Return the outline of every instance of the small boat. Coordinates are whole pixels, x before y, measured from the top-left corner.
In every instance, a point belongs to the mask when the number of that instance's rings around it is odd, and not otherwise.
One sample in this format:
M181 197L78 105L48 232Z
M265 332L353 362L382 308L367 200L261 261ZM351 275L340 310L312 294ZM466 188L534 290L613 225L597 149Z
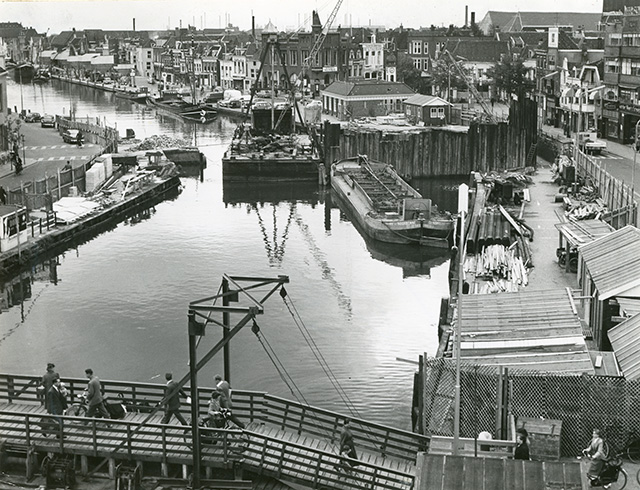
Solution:
M24 63L17 64L14 70L14 78L16 82L23 83L31 82L36 72L36 68L32 63L28 62L22 62Z
M450 213L440 212L430 199L425 199L397 174L392 165L378 162L369 161L365 154L334 163L331 168L331 183L334 193L360 227L370 238L383 242L401 244L416 244L441 248L451 248L455 222Z
M116 97L125 99L130 100L137 103L145 104L149 95L147 87L128 87L116 90L115 95Z
M175 114L186 120L205 124L211 122L215 119L217 112L212 108L202 104L194 104L186 101L175 91L164 91L160 97L147 97L148 104Z
M43 69L38 69L35 74L32 81L39 84L43 83L47 83L51 78L51 74L50 74L49 70Z

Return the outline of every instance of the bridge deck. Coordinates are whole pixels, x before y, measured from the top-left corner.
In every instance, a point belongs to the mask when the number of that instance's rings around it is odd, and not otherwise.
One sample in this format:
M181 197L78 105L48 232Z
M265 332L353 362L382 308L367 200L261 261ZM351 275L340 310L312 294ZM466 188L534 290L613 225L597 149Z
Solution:
M203 467L230 468L239 466L253 473L307 486L342 488L362 487L386 490L409 490L415 478L416 454L428 448L430 438L359 419L352 418L352 427L358 455L358 464L347 475L341 468L344 463L337 453L341 421L345 415L275 397L265 393L234 391L234 413L248 424L245 430L200 429ZM191 429L180 425L162 425L162 413L149 414L163 399L164 385L103 380L102 387L111 400L118 396L129 410L123 421L76 417L63 417L63 438L59 440L60 427L53 416L47 414L39 402L36 392L38 377L0 373L0 439L14 446L31 447L37 452L63 453L116 460L140 461L191 466L192 462ZM84 379L65 379L73 398L87 385ZM199 388L200 413L204 413L212 388ZM188 416L189 406L183 406L183 413Z

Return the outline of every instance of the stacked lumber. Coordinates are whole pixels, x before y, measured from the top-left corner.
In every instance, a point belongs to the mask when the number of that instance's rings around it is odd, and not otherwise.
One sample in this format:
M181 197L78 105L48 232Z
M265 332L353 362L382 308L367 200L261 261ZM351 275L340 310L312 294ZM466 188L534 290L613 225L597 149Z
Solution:
M528 285L528 269L531 265L531 257L526 240L514 242L513 246L495 245L490 245L482 248L481 252L466 257L464 265L464 273L472 275L476 279L473 293L482 292L518 291L519 287ZM479 281L484 281L481 285Z

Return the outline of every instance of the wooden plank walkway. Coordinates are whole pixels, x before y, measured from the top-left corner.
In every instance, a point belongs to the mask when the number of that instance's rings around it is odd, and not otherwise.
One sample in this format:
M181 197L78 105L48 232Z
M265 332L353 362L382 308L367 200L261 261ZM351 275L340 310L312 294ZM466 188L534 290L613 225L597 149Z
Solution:
M202 443L202 466L230 468L235 462L255 473L303 484L321 484L341 488L365 487L395 490L409 490L413 483L415 465L400 458L385 457L365 449L358 451L358 465L348 473L338 470L341 461L330 435L325 439L276 427L267 423L252 422L242 431L204 431L200 434L210 439L215 432L216 443ZM162 414L155 414L143 426L139 425L149 416L145 413L128 413L123 420L64 418L64 439L56 438L56 424L39 404L3 403L0 407L0 438L22 446L32 445L39 452L67 453L106 458L190 464L192 456L188 433L190 429L177 425L161 425Z

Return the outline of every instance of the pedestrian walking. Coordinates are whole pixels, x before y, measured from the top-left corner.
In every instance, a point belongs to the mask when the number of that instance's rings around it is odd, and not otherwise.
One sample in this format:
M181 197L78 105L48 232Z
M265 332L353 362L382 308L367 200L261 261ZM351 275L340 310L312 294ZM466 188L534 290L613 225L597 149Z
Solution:
M55 370L55 365L52 363L47 363L46 372L42 377L39 385L37 389L37 392L42 404L47 410L48 406L47 402L48 394L50 389L53 385L55 379L60 377L58 373Z
M0 186L0 204L5 205L7 202L7 194L5 189L3 188L5 187Z
M100 415L104 418L109 419L110 416L104 404L104 400L102 394L101 384L99 378L95 376L91 368L85 369L85 373L89 380L87 388L87 405L88 403L87 417L94 417L96 413Z
M353 435L351 431L350 419L346 418L343 422L340 435L340 444L339 448L340 458L340 462L337 466L336 470L341 471L350 472L353 467L357 466L357 455Z
M165 376L167 382L164 393L165 405L165 413L161 423L166 424L170 421L172 414L176 417L182 425L188 425L186 421L180 412L180 395L187 397L185 393L172 378L172 373L166 373Z
M216 390L221 394L220 398L220 402L221 408L228 409L228 419L230 420L240 428L243 429L245 428L245 424L236 417L232 410L231 389L230 384L219 375L215 375L216 386Z
M57 437L60 437L60 430L63 424L63 420L61 417L68 406L65 395L63 391L62 383L60 377L54 378L53 384L47 394L47 406L46 408L48 413L56 416L55 419L58 424L58 432Z

